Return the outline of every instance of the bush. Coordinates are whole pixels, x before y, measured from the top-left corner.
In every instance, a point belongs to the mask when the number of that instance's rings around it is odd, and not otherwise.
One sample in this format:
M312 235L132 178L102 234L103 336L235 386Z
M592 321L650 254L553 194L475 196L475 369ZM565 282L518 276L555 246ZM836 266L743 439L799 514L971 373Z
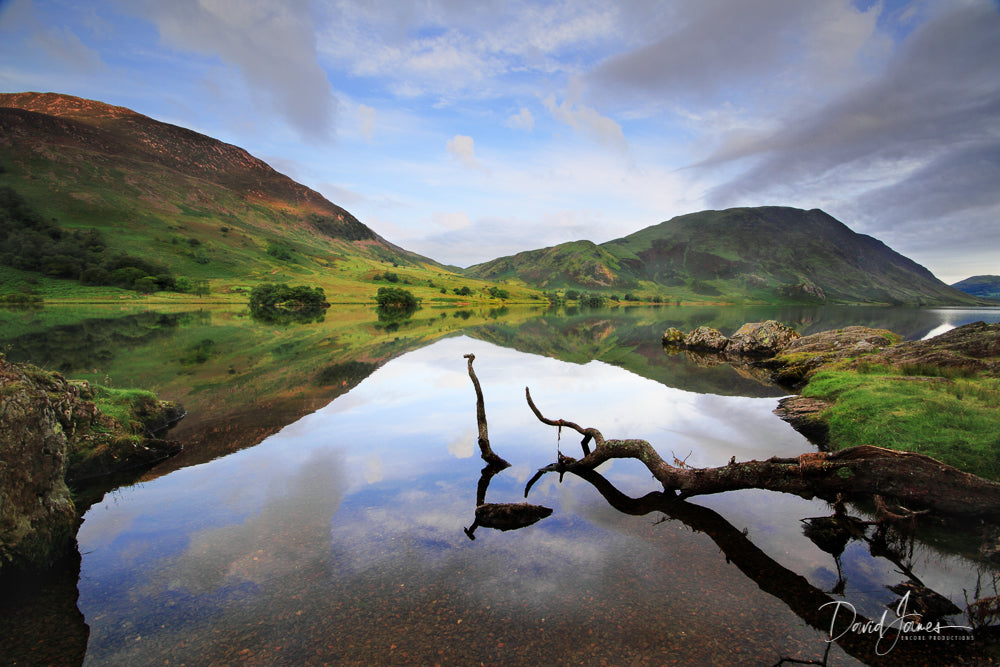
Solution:
M325 298L325 291L319 287L298 286L290 287L285 284L266 283L252 288L249 303L250 310L253 317L267 321L285 323L295 321L301 322L322 321L325 309L331 307Z
M95 229L75 230L62 229L53 221L46 220L36 213L17 192L8 187L0 187L0 263L22 270L42 273L56 278L71 279L89 285L113 285L134 290L135 281L146 276L155 276L160 289L169 289L173 279L169 269L157 263L124 254L111 255L99 231ZM135 271L119 271L124 269L135 269Z
M376 300L378 307L384 309L411 310L415 310L419 304L419 300L409 291L401 288L385 287L380 287L376 295Z

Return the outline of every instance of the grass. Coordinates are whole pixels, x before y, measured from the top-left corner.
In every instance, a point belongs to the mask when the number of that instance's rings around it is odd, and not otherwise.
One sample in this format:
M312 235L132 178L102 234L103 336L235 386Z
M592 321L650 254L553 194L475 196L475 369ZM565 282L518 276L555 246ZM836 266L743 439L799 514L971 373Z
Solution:
M824 414L830 429L830 441L839 449L862 445L872 445L924 454L961 469L991 479L1000 480L1000 379L983 377L943 377L940 368L935 375L915 375L915 368L892 371L883 367L871 366L866 372L822 371L816 374L802 391L802 395L835 402Z
M108 387L101 385L91 385L94 403L102 413L114 419L132 434L141 435L144 426L135 416L135 410L143 404L154 403L158 400L152 392L139 389L120 389Z

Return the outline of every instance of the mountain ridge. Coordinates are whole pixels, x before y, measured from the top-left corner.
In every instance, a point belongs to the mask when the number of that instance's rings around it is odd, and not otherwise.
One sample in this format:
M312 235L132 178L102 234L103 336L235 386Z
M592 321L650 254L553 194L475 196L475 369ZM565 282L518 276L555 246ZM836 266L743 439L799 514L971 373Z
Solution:
M996 300L1000 300L1000 275L987 275L972 276L961 281L952 284L951 286L966 293L974 296Z
M319 193L293 180L243 149L189 129L147 117L127 108L63 94L26 92L22 93L0 93L0 126L5 144L27 144L36 152L40 152L39 143L54 144L65 149L112 157L118 162L151 165L171 170L184 179L195 178L245 197L248 203L276 207L299 219L298 225L332 239L379 247L399 261L437 265L435 261L404 249L388 241L362 223L345 209L329 201Z
M818 208L808 211L780 206L703 211L679 216L600 245L584 239L502 257L459 270L391 244L339 205L277 171L247 151L186 128L156 120L126 108L56 93L0 93L0 186L11 186L45 218L73 230L101 229L120 252L161 258L171 270L199 279L226 280L232 289L241 275L253 282L306 278L344 285L357 296L383 277L380 266L412 267L411 275L388 273L392 281L421 282L426 296L444 302L459 291L461 277L505 283L524 297L538 299L537 289L584 288L606 296L625 290L627 299L679 302L794 303L869 303L923 305L973 305L987 302L941 283L931 272L872 237L856 233Z
M466 268L467 275L497 280L519 280L542 288L565 287L589 289L639 289L666 292L668 302L675 293L685 298L727 298L766 302L793 301L814 303L971 304L976 300L938 280L928 269L897 253L875 237L857 233L820 209L804 210L776 205L703 211L679 216L602 244L577 241L496 259ZM582 257L574 250L583 247L589 251ZM549 261L553 257L561 258L558 264Z

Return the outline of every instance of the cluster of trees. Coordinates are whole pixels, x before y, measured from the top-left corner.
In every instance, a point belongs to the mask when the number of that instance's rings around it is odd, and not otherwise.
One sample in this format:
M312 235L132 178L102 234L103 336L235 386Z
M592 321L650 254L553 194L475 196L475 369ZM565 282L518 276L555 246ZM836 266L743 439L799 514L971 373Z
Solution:
M574 289L570 289L565 292L561 299L558 293L552 294L547 294L550 302L557 303L561 301L577 301L581 306L598 307L604 304L606 298L617 303L622 301L631 302L648 301L654 303L664 303L665 299L659 295L648 297L626 293L623 297L619 297L616 293L606 297L603 294L597 293L586 294Z
M111 252L99 231L95 229L65 230L53 221L44 220L16 191L8 187L0 187L0 263L21 270L39 272L52 277L76 280L85 285L109 285L146 292L161 290L184 291L178 288L178 281L169 269L161 264L125 254ZM190 292L194 286L188 281L184 284Z
M419 299L413 295L410 291L400 288L390 287L380 287L377 292L376 297L376 301L379 309L387 311L407 311L411 313L415 311L419 306Z
M283 284L264 283L253 288L250 295L249 304L252 317L267 321L280 323L322 321L325 315L325 310L331 306L326 300L324 291L321 287L297 286L290 286Z
M401 280L397 273L387 271L383 273L378 273L373 276L373 280L377 281L384 280L391 283L397 283Z

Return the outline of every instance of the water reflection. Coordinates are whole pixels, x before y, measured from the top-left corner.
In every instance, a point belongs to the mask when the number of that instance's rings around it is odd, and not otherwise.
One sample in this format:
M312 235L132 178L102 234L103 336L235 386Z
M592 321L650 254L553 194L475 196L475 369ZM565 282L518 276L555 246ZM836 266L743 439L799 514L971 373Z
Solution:
M478 443L482 458L486 465L483 469L477 486L475 516L473 524L463 530L470 540L475 540L475 530L479 527L486 527L503 531L521 529L534 524L553 513L551 508L523 503L486 503L486 494L493 477L510 467L510 463L494 452L489 441L484 398L481 386L473 367L474 354L465 354L468 361L468 372L473 385L476 397L476 416L478 432Z
M729 333L747 320L781 319L805 333L852 324L880 325L917 339L939 326L1000 318L1000 312L885 309L745 309L664 307L556 313L422 310L392 334L380 329L372 309L340 309L323 323L281 328L264 325L227 308L188 314L99 317L80 311L68 318L82 327L69 334L53 308L27 313L0 312L0 338L9 354L43 355L72 376L154 389L192 412L175 433L189 449L137 486L116 491L89 512L80 535L83 558L79 607L91 629L86 661L92 664L200 663L293 664L451 663L772 664L782 655L821 657L825 634L726 560L717 543L680 519L662 523L644 515L623 515L583 479L541 480L531 498L554 511L544 520L517 532L479 531L473 543L465 535L472 509L488 502L475 452L477 428L463 354L474 351L490 412L492 436L512 466L487 481L490 503L517 502L534 470L557 457L562 442L533 418L524 403L524 384L554 414L573 416L617 437L640 437L693 466L717 466L729 460L798 455L810 445L770 412L782 391L726 366L701 367L688 355L666 356L658 339L667 325L689 330L703 323ZM897 566L857 539L848 542L837 560L803 535L801 519L831 514L825 503L746 490L698 500L698 506L713 511L769 558L827 595L849 600L866 618L876 618L900 597L884 587L900 584ZM947 527L919 533L907 565L926 586L963 608L964 595L995 572L975 557L981 538L976 531ZM620 460L600 471L621 492L640 498L651 489L646 469ZM202 361L185 359L206 339L214 341ZM34 635L15 632L58 647L58 631ZM830 664L853 664L855 660L836 647ZM41 626L59 627L41 612ZM25 605L4 616L29 614ZM68 353L53 344L69 339Z
M471 507L519 500L532 472L559 454L559 434L539 425L524 403L524 385L530 382L534 398L555 414L581 415L613 436L643 438L698 465L805 452L809 443L771 414L774 399L696 394L669 387L605 363L569 364L463 337L442 340L380 366L343 396L265 439L260 445L121 490L90 510L79 536L83 556L79 603L90 627L87 664L217 663L268 664L600 664L774 664L782 655L817 658L827 649L825 630L810 621L838 580L832 558L802 534L800 519L831 513L825 503L756 492L739 492L654 510L672 521L623 510L590 480L545 478L532 488L532 500L554 510L546 519L521 530L477 532L474 543L465 536ZM845 596L868 619L898 598L883 586L900 583L892 562L873 557L855 540L841 554ZM961 590L974 586L976 563L917 544L911 564L927 585L961 604ZM480 486L482 474L473 457L478 433L474 399L462 354L473 352L489 414L490 440L512 465ZM618 460L600 473L619 492L642 499L652 484L644 467ZM853 649L831 651L831 664L854 664Z

